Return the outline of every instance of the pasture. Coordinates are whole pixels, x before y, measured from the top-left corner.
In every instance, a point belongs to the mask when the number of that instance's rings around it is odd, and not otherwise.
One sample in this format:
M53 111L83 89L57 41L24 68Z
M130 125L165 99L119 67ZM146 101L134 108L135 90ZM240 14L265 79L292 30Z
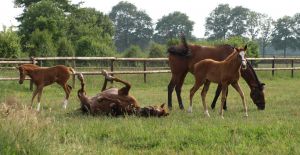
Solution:
M189 74L185 81L182 92L185 109L184 111L179 110L175 94L173 94L173 109L166 118L141 118L133 116L128 116L115 118L107 116L93 116L83 115L78 111L79 101L76 94L79 87L79 81L71 94L69 104L66 110L61 109L64 96L64 91L56 84L45 88L42 99L41 112L37 114L36 110L28 110L32 93L29 89L29 80L20 86L17 81L0 81L0 154L300 154L300 101L299 97L300 73L295 71L295 78L290 78L290 72L278 71L273 78L270 72L257 72L260 80L266 84L265 94L266 98L266 110L258 111L249 96L249 89L243 79L239 81L245 94L248 107L249 118L243 118L242 102L238 94L230 86L228 100L228 110L224 113L225 120L221 119L218 113L220 104L219 100L215 111L209 110L211 118L204 117L199 91L194 95L193 113L187 113L189 91L193 84L193 77ZM143 83L143 75L116 75L119 77L130 82L133 86L130 93L135 96L142 106L159 104L167 101L167 87L171 74L153 74L147 76L147 83ZM99 92L103 80L103 76L86 76L86 87L88 96L92 96ZM206 100L210 104L214 95L216 85L212 83ZM113 83L114 86L120 87L119 83Z

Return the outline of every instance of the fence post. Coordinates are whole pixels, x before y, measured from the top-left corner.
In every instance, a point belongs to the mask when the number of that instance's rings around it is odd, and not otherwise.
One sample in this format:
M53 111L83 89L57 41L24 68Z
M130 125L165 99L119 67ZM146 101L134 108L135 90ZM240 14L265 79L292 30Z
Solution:
M275 68L275 56L273 56L272 65L272 76L274 76Z
M72 63L72 67L76 72L76 61L75 57L73 57ZM72 77L72 87L75 88L75 83L76 79L75 81L76 77L75 76L77 75L73 74Z
M33 88L33 82L31 78L30 80L30 89L32 92ZM32 62L32 64L36 64L36 61L34 57L30 57L30 58Z
M110 70L112 73L114 70L114 59L111 59ZM110 82L113 83L113 80ZM113 74L110 75L113 76Z
M143 66L144 71L146 71L146 61L145 59ZM146 73L144 73L144 83L146 83Z
M292 66L291 74L292 79L294 76L294 60L291 60L291 68Z

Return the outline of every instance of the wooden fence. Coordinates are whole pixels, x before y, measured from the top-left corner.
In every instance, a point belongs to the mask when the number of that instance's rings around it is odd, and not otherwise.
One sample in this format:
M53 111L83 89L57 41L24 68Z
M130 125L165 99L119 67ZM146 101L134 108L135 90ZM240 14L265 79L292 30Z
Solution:
M152 62L168 62L168 58L127 58L105 57L34 57L29 58L22 58L14 59L0 58L0 65L13 65L30 63L33 64L38 64L42 66L44 61L67 61L72 62L70 66L76 70L76 61L108 61L110 66L107 66L110 74L144 74L144 82L146 82L147 74L166 73L170 73L170 69L158 70L147 70L147 63ZM294 67L295 62L300 62L300 58L277 58L273 57L271 58L247 58L248 62L249 61L255 66L255 64L262 61L269 62L265 64L271 64L271 67L267 68L259 68L255 67L253 70L260 71L271 71L273 76L274 76L276 70L291 70L291 76L294 77L294 70L300 70L300 67ZM117 62L137 62L142 63L142 70L136 71L115 71L115 65L113 65ZM92 71L88 72L84 71L85 72L79 72L85 75L102 75L101 71ZM0 81L15 80L19 80L19 77L0 77ZM281 63L282 64L291 64L291 67L276 67L276 65ZM72 77L72 85L75 86L75 74ZM1 67L2 68L14 68L12 67ZM32 90L32 81L30 87ZM28 77L27 80L31 80ZM80 68L82 67L77 67Z

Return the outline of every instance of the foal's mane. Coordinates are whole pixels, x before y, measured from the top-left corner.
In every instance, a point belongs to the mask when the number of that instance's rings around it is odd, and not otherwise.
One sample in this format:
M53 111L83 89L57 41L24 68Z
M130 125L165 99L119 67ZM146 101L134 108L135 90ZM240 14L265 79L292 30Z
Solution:
M26 70L33 70L37 68L39 68L39 66L34 64L24 64L19 67L21 67Z

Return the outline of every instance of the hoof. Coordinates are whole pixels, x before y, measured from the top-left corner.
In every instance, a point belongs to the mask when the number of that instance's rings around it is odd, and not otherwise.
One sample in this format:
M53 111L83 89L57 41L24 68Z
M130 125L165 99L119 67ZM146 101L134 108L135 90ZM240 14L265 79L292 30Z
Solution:
M104 70L101 71L103 75L104 75L106 80L112 81L113 79L113 77L108 74L106 70L102 69Z
M189 106L188 113L192 113L192 108L190 107Z
M243 116L247 118L248 116L247 112L246 114Z
M204 111L204 115L207 117L210 117L210 115L207 110L205 113Z
M172 106L168 106L168 110L171 111L172 110Z

